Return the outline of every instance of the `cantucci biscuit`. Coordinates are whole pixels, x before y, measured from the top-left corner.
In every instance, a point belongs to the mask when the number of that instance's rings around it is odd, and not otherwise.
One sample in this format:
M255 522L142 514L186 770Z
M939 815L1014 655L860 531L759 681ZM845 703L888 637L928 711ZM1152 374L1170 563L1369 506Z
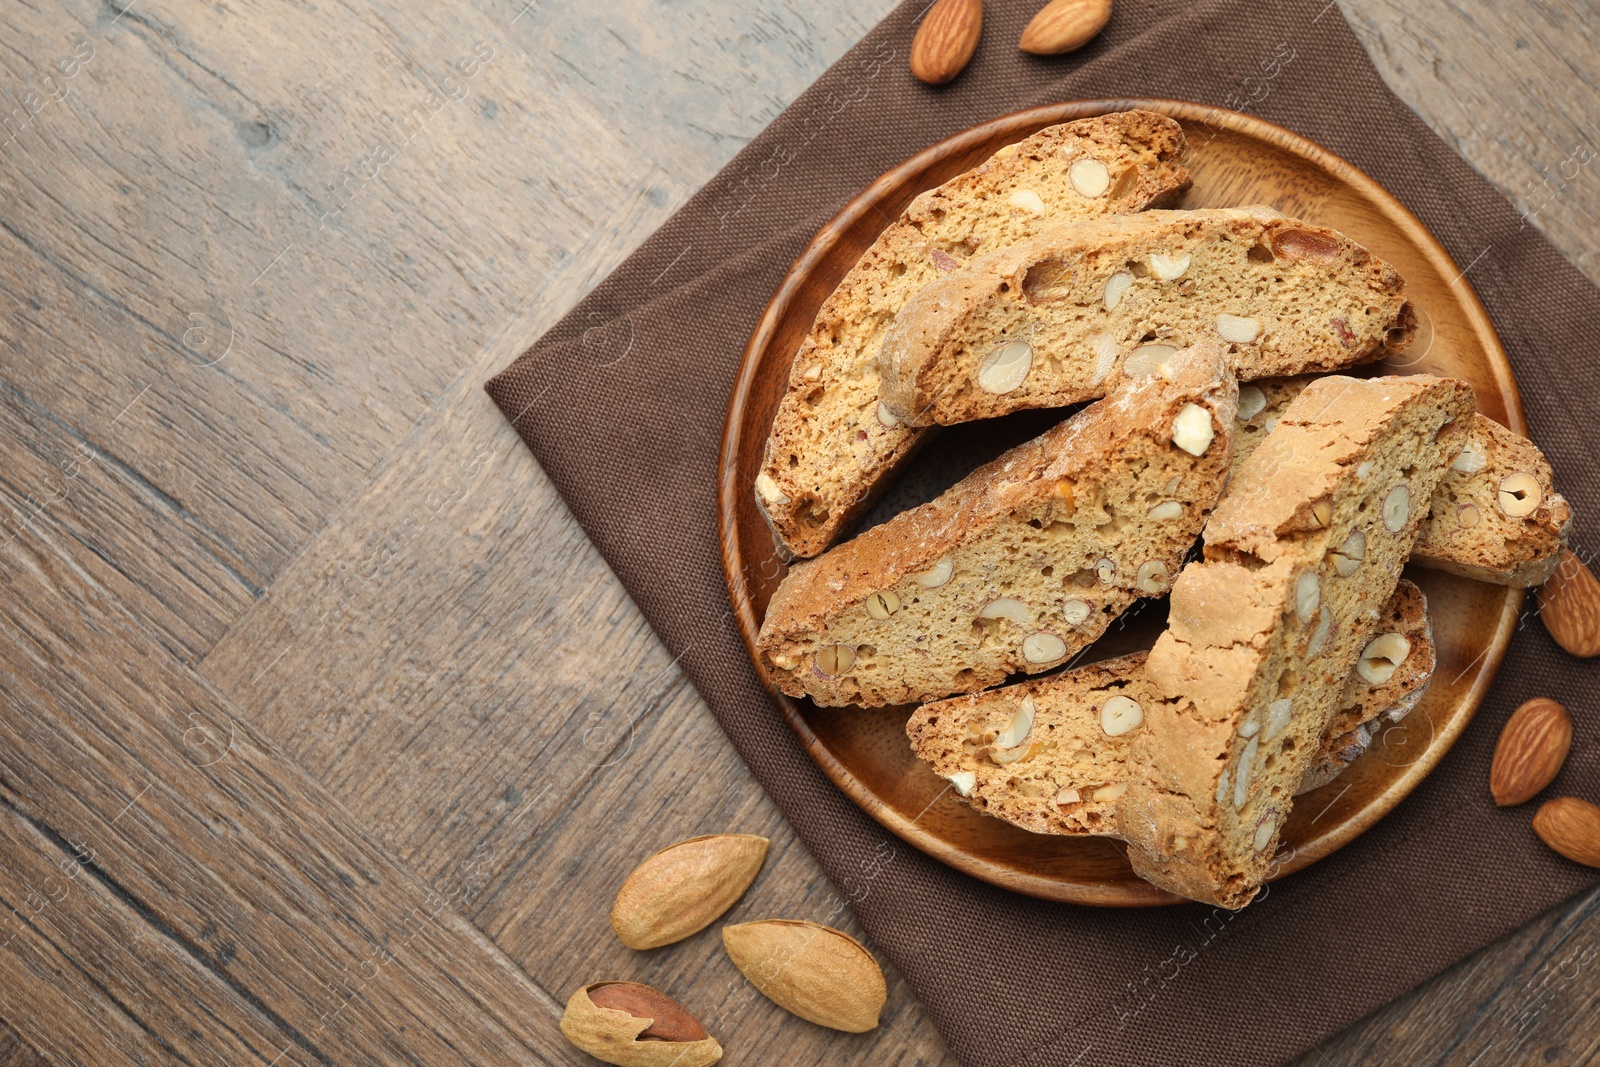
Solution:
M1117 802L1141 769L1130 760L1130 750L1144 722L1144 707L1161 698L1144 676L1145 653L1134 653L997 689L927 704L914 711L906 726L913 749L973 807L1033 832L1117 836ZM1435 658L1423 595L1413 583L1402 581L1385 609L1385 630L1404 642L1386 641L1385 650L1397 660L1366 660L1348 675L1339 705L1298 793L1325 784L1366 751L1375 731L1404 717L1421 697L1431 679Z
M1161 697L1144 710L1146 728L1134 740L1131 757L1150 773L1132 780L1118 807L1118 830L1136 874L1178 895L1231 908L1249 903L1266 877L1293 798L1335 713L1349 667L1374 639L1435 488L1461 447L1475 404L1465 382L1421 376L1356 379L1333 375L1313 381L1287 408L1276 427L1237 470L1206 528L1205 558L1184 568L1171 592L1168 626L1150 653L1144 672Z
M1001 150L981 165L920 196L877 239L824 304L793 361L786 390L773 421L754 493L782 551L808 558L821 552L872 503L875 494L924 439L927 431L899 424L880 404L876 358L884 330L907 299L929 281L958 267L977 252L1008 244L1056 223L1135 211L1175 201L1190 182L1180 161L1185 142L1178 123L1150 112L1129 111L1052 126Z
M1154 373L1177 348L1213 338L1234 346L1239 380L1341 368L1380 358L1409 344L1416 323L1399 272L1341 234L1261 208L1150 212L1061 226L970 260L962 269L932 281L904 306L885 335L879 358L883 401L893 417L913 425L954 424L1029 408L1060 406L1098 397L1124 380Z
M1472 417L1463 449L1435 491L1411 558L1414 563L1489 583L1522 588L1543 584L1557 569L1572 521L1572 509L1554 486L1552 469L1540 450L1530 441L1478 412ZM1269 432L1291 400L1313 379L1305 376L1259 380L1240 388L1239 418L1235 440L1235 465L1239 464Z
M1172 360L1170 374L1128 383L1102 401L980 468L935 500L871 529L814 560L797 563L774 594L757 640L763 663L781 691L826 705L918 702L995 685L1014 672L1036 673L1059 665L1101 635L1109 623L1140 597L1164 595L1220 493L1229 464L1237 389L1221 346L1199 346Z

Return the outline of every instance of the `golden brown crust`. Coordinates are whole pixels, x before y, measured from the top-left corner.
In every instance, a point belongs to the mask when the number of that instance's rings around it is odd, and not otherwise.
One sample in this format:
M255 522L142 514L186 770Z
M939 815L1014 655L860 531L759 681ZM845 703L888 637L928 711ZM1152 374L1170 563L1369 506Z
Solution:
M1494 584L1523 588L1542 584L1558 566L1574 516L1568 503L1555 488L1550 463L1532 442L1480 413L1473 414L1465 447L1435 491L1410 560L1417 564ZM1277 422L1284 408L1313 380L1312 376L1261 379L1240 387L1240 416L1235 437L1235 467L1244 461ZM1504 501L1520 514L1509 514L1500 497L1500 486L1522 474L1533 478L1539 502L1529 507L1514 492ZM1528 487L1519 478L1510 489L1526 493Z
M1113 718L1114 734L1108 732L1101 714L1111 696L1122 696L1142 709L1163 699L1144 675L1145 653L1134 654L1072 668L1041 679L924 705L911 714L906 729L913 749L973 807L1031 831L1045 834L1117 836L1118 789L1147 772L1132 760L1131 749L1141 726ZM1325 784L1366 751L1375 730L1406 715L1421 697L1431 679L1435 655L1423 594L1414 584L1402 581L1384 610L1385 627L1405 634L1412 648L1389 680L1377 684L1351 669L1339 707L1323 736L1316 758L1297 787L1297 794ZM1018 716L1025 702L1030 706L1021 736L1010 737L1005 730L1020 731Z
M1219 346L1207 346L1174 359L1171 377L1136 382L979 469L931 503L912 509L811 561L796 563L771 600L758 641L763 663L782 691L827 705L898 703L930 699L996 684L1015 671L1036 672L1057 665L1100 635L1111 620L1141 596L1163 594L1220 492L1229 458L1236 389ZM1174 443L1179 417L1197 413L1207 430L1197 455Z
M903 307L886 334L879 357L882 401L896 417L916 425L959 423L1027 408L1059 406L1097 397L1129 375L1145 374L1162 352L1210 338L1232 343L1240 380L1349 367L1405 348L1415 328L1397 270L1343 235L1261 208L1146 212L1066 224L974 258L960 269L930 282ZM995 359L1022 369L1011 375L996 373Z
M1171 594L1168 628L1150 654L1145 671L1162 695L1135 747L1135 757L1154 771L1149 781L1133 781L1118 811L1135 872L1172 892L1229 907L1247 904L1269 872L1276 843L1298 785L1335 710L1345 669L1371 641L1426 510L1408 502L1428 499L1463 441L1473 406L1470 386L1453 380L1416 376L1362 380L1335 377L1316 380L1289 405L1277 427L1238 471L1207 526L1205 560L1185 568Z
M875 358L882 331L908 297L924 284L977 252L1024 237L1051 221L1136 211L1170 202L1188 188L1189 178L1180 161L1185 143L1178 123L1150 112L1132 111L1051 126L998 153L983 165L917 197L902 216L887 228L824 304L791 366L788 386L773 423L754 495L781 545L790 554L807 558L821 552L866 509L892 474L917 449L927 432L877 418L878 381ZM1067 166L1084 157L1103 160L1115 178L1104 194L1093 198L1077 195L1066 178ZM1042 216L1007 202L1008 195L1031 190L1048 209Z

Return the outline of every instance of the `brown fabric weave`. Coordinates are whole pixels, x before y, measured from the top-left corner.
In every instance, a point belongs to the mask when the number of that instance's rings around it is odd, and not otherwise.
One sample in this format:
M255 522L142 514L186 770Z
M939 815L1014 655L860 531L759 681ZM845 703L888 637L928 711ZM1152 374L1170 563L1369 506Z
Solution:
M1495 736L1517 702L1539 692L1564 702L1577 718L1575 750L1552 792L1595 794L1600 778L1600 666L1564 656L1529 614L1477 719L1437 772L1390 816L1340 853L1276 884L1266 899L1233 916L1196 906L1120 911L1042 903L966 878L889 837L822 777L765 697L732 625L716 539L714 483L725 403L745 340L768 297L810 236L850 197L885 170L935 141L1002 113L1059 100L1132 96L1186 99L1249 111L1301 133L1351 160L1402 199L1468 270L1518 369L1531 426L1577 511L1580 547L1600 512L1600 482L1591 459L1600 395L1573 385L1600 381L1600 293L1386 88L1334 4L1315 0L1261 4L1238 0L1120 1L1106 34L1075 56L1042 61L1014 49L1030 5L991 3L975 64L953 85L933 91L910 79L905 56L923 0L910 0L845 56L552 331L487 386L771 796L853 906L877 948L901 970L956 1054L968 1065L1220 1065L1281 1063L1595 881L1598 875L1547 852L1527 827L1535 806L1496 811L1485 784ZM1279 74L1263 81L1259 62L1277 57ZM862 872L882 867L862 893Z

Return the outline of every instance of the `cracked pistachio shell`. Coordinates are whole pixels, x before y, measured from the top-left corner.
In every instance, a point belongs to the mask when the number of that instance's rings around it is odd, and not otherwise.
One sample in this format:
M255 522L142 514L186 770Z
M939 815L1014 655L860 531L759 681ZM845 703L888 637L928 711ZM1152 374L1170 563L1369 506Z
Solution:
M630 874L619 891L611 913L611 925L626 946L642 950L677 942L705 928L728 910L738 900L760 872L770 843L762 836L742 834L723 834L697 837L675 843L653 854Z

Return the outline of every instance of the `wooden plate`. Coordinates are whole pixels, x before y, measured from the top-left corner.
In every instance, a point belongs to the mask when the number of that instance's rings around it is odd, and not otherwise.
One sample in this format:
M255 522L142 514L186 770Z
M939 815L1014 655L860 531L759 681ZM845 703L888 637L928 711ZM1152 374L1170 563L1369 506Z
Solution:
M1401 270L1422 322L1415 346L1384 373L1432 373L1465 379L1475 387L1480 410L1522 433L1526 430L1513 373L1487 315L1456 264L1410 212L1355 166L1291 132L1256 118L1180 101L1102 100L1050 105L995 119L923 151L875 181L818 233L777 289L749 341L730 402L721 457L718 508L725 572L742 636L755 663L754 643L769 596L785 571L753 502L752 485L792 358L822 302L884 227L918 194L976 165L1002 146L1059 121L1142 107L1171 116L1184 124L1194 185L1183 207L1263 205L1346 233ZM1118 842L1032 834L968 808L911 751L903 729L909 709L822 709L777 693L768 682L771 696L812 757L834 783L879 823L915 847L978 878L1036 897L1103 906L1143 906L1177 901L1134 876ZM1417 710L1375 740L1371 751L1331 784L1299 799L1285 830L1280 875L1296 871L1343 846L1393 808L1431 771L1471 719L1500 662L1514 629L1523 593L1411 567L1407 569L1427 594L1438 650L1436 678ZM901 480L915 490L891 493L866 524L927 498L1008 444L1041 431L1046 424L1020 415L982 424L983 434L947 430L914 461ZM1090 659L1149 645L1160 626L1160 607L1098 643Z

